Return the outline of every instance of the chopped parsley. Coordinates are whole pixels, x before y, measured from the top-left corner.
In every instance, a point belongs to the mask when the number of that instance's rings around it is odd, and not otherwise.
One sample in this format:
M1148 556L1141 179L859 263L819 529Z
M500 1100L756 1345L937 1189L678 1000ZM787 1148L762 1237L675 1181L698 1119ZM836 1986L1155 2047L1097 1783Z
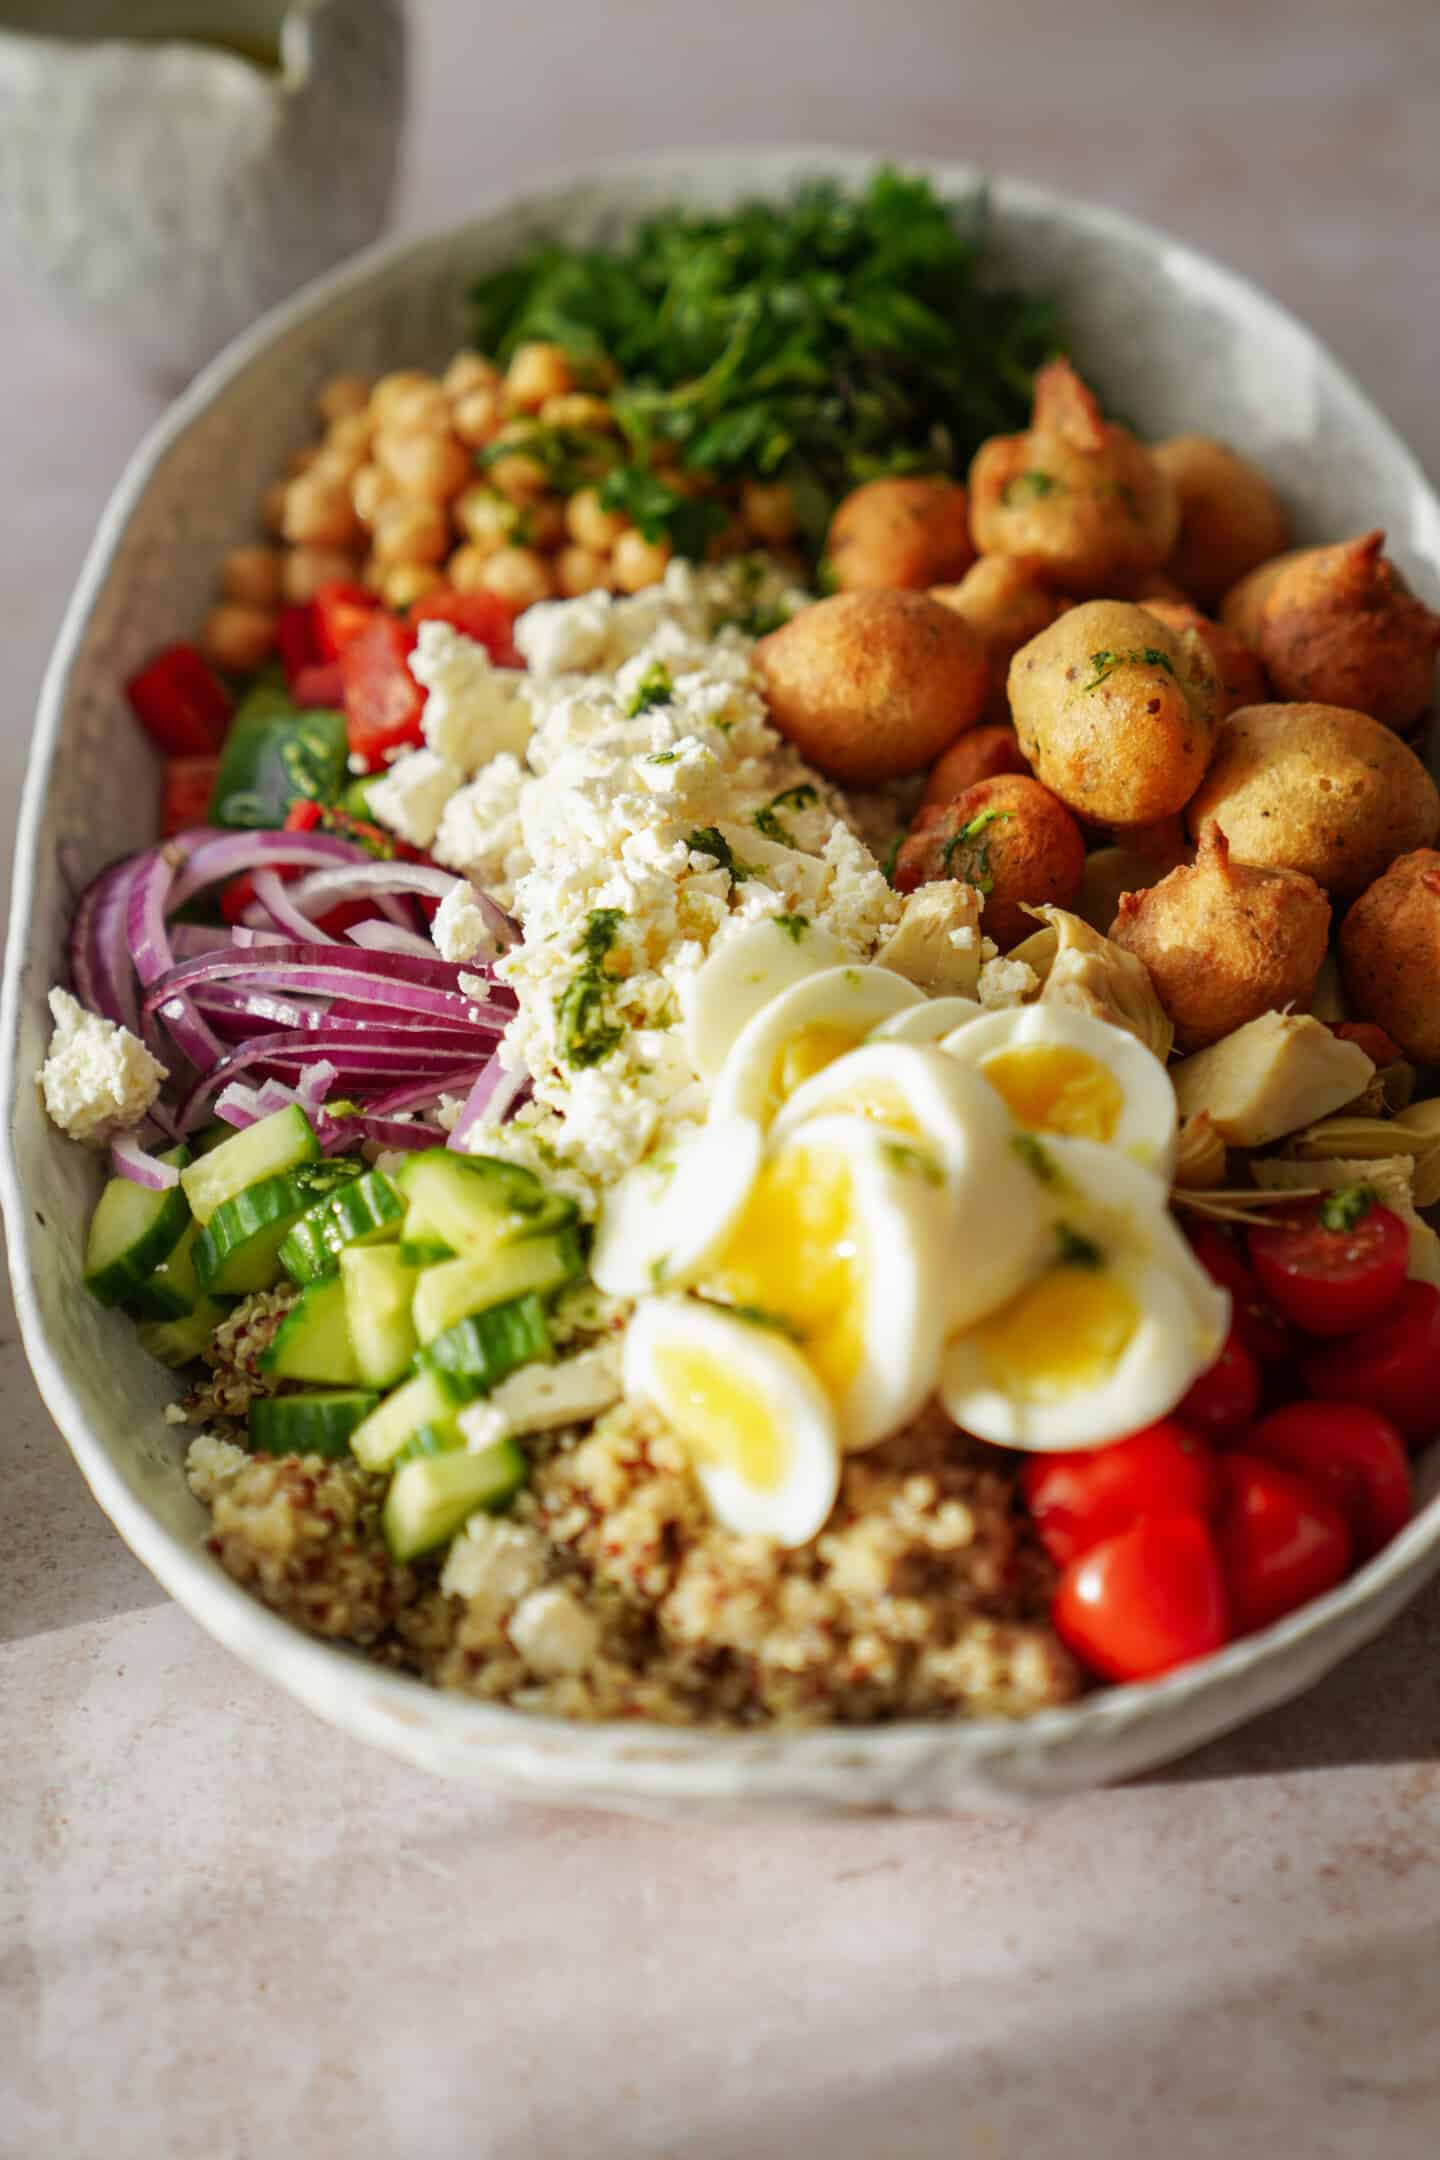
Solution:
M624 465L611 470L600 487L601 507L627 514L648 542L668 540L677 553L694 558L703 556L708 542L724 529L728 521L726 509L716 500L698 499L681 491L646 465Z
M981 837L993 824L1011 819L1014 813L992 805L980 811L946 841L941 850L941 862L944 875L961 877L985 897L994 891L994 885L990 857L990 843ZM958 853L960 860L957 868L955 860Z
M661 661L656 661L649 667L641 678L626 708L627 717L634 718L654 709L670 704L674 695L673 679L667 666Z
M674 749L649 754L645 757L645 762L656 765L669 765L678 761L679 753Z
M775 926L795 944L799 944L810 927L809 918L801 913L785 913L773 918Z
M885 1142L882 1147L883 1157L891 1167L904 1174L919 1175L928 1184L938 1188L944 1184L944 1174L938 1162L929 1152L902 1142Z
M623 1039L625 1027L614 1019L609 1002L614 979L603 965L614 947L625 912L617 908L593 909L574 949L583 961L578 971L556 1000L557 1027L561 1057L570 1065L581 1070L596 1065L610 1055Z
M732 1305L718 1299L699 1295L696 1301L710 1306L730 1317L751 1325L763 1327L782 1334L797 1344L804 1341L803 1332L790 1317L768 1308L750 1304Z
M534 459L544 471L549 488L567 495L598 481L611 470L621 452L613 438L598 431L551 425L537 420L527 425L521 423L477 453L477 462L484 471L515 454Z
M1058 1265L1095 1270L1103 1266L1104 1256L1099 1245L1069 1224L1063 1221L1056 1225L1056 1260Z
M779 813L783 808L802 809L814 806L819 800L818 791L812 784L802 783L781 791L765 806L753 813L752 822L763 835L778 844L793 847L797 845L793 836L781 820Z
M1376 1203L1377 1196L1373 1187L1357 1184L1339 1188L1327 1194L1319 1203L1318 1216L1320 1224L1327 1230L1338 1233L1348 1232L1365 1216Z
M737 860L729 843L715 826L694 829L687 837L684 845L692 852L711 857L718 865L727 871L735 883L743 883L753 874L751 868Z
M1032 1132L1021 1130L1012 1134L1009 1142L1012 1151L1039 1182L1046 1185L1053 1185L1059 1182L1060 1175L1053 1160L1041 1142Z
M1004 505L1011 507L1028 502L1042 500L1061 487L1057 477L1040 469L1029 469L1008 480L1002 491L1001 500Z
M1090 654L1091 676L1081 685L1084 692L1096 689L1119 667L1129 665L1141 665L1160 668L1174 677L1175 670L1168 656L1159 649L1148 647L1118 651L1103 649Z

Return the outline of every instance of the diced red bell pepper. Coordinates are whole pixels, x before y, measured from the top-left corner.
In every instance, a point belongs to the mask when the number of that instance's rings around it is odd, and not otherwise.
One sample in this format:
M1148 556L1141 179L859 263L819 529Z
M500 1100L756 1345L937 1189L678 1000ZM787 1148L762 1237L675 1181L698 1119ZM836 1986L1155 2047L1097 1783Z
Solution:
M198 650L190 644L176 644L155 655L126 685L126 695L142 727L162 750L174 757L205 755L217 751L223 742L233 709L230 694Z
M403 748L420 744L425 692L409 670L408 660L416 641L416 630L387 613L374 612L365 628L345 645L340 657L349 747L369 771L379 769Z
M415 626L426 620L440 620L451 624L458 632L486 646L495 665L523 668L524 662L513 641L514 612L496 595L485 591L465 592L443 585L413 602L408 612L408 621Z
M253 879L250 873L244 873L230 881L221 890L218 897L218 904L222 917L227 924L234 926L242 923L246 911L255 901Z
M308 666L299 670L289 682L290 693L297 707L337 710L343 705L344 689L339 663L331 661Z
M319 585L312 604L315 641L315 658L334 661L367 627L380 608L379 597L359 584L333 579Z
M298 677L306 670L320 663L322 658L318 645L315 612L312 603L286 605L279 612L277 624L277 646L288 684L292 690Z
M160 812L161 838L168 838L190 827L204 825L220 765L218 755L206 754L167 759L163 775Z

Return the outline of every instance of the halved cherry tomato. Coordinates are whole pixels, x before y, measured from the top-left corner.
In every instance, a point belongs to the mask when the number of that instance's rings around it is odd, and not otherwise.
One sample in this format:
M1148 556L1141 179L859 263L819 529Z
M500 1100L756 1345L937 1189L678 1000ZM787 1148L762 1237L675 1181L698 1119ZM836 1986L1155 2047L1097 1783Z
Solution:
M1326 1194L1279 1219L1248 1232L1249 1260L1260 1285L1282 1314L1309 1335L1327 1338L1354 1334L1393 1305L1405 1281L1409 1260L1409 1232L1404 1222L1361 1186Z
M1230 1292L1233 1303L1232 1326L1254 1361L1264 1369L1288 1363L1295 1355L1295 1344L1289 1327L1267 1302L1242 1252L1218 1224L1200 1223L1189 1234L1195 1254L1214 1281Z
M167 759L163 773L160 820L162 838L168 838L190 827L204 825L220 764L218 755L196 755Z
M341 580L329 580L320 585L311 604L314 628L315 659L336 661L350 643L361 634L380 611L381 605L378 595L357 584Z
M1022 1489L1040 1539L1056 1563L1062 1567L1147 1514L1211 1513L1217 1495L1211 1450L1180 1424L1164 1419L1117 1443L1094 1449L1028 1457L1022 1472Z
M1289 1468L1326 1493L1343 1514L1352 1533L1357 1561L1373 1556L1411 1517L1413 1502L1411 1475L1402 1438L1392 1423L1376 1411L1357 1404L1312 1402L1291 1404L1268 1415L1251 1431L1245 1451Z
M459 633L484 645L497 666L522 667L524 662L513 642L514 613L497 595L482 591L464 593L452 587L439 587L412 603L406 619L415 626L426 620L442 620L452 625Z
M387 613L372 612L368 625L345 644L340 658L349 747L372 770L384 765L399 749L421 743L425 692L409 670L408 660L416 641L416 631Z
M126 685L126 695L139 722L158 747L172 756L185 757L209 754L221 748L233 709L230 694L195 646L181 643L158 652Z
M304 667L298 670L290 680L289 689L295 704L302 708L322 708L337 710L343 706L344 692L342 673L338 662L325 662Z
M277 647L288 685L293 690L296 679L305 670L318 664L322 658L318 645L314 609L311 603L285 605L280 609L277 621Z
M1392 1309L1357 1336L1312 1350L1301 1362L1306 1385L1317 1398L1366 1404L1388 1418L1407 1440L1425 1439L1440 1431L1440 1291L1427 1282L1407 1281Z
M1352 1043L1361 1049L1379 1069L1394 1064L1402 1058L1402 1052L1385 1030L1373 1022L1357 1021L1329 1022L1330 1031L1340 1040Z
M1236 1635L1260 1629L1337 1584L1349 1569L1353 1541L1343 1513L1317 1484L1256 1455L1237 1453L1221 1457L1218 1466L1224 1499L1217 1537L1229 1612Z
M1058 1634L1082 1662L1105 1678L1121 1682L1152 1677L1221 1648L1228 1638L1224 1585L1215 1542L1205 1521L1196 1514L1148 1516L1092 1548L1064 1571L1053 1602L1051 1618Z
M1195 1381L1175 1412L1176 1418L1216 1443L1240 1439L1254 1419L1260 1402L1261 1384L1258 1366L1244 1344L1237 1329L1233 1327L1215 1363Z

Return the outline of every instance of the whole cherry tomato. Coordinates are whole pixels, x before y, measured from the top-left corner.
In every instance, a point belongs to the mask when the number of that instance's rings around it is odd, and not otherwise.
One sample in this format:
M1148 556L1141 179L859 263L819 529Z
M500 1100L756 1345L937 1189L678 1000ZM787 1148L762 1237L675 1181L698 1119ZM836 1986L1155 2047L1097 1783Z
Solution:
M1408 1440L1424 1439L1440 1431L1440 1291L1427 1282L1407 1281L1393 1307L1362 1334L1314 1349L1301 1361L1306 1385L1317 1398L1363 1403L1385 1415Z
M1276 1410L1255 1426L1246 1443L1246 1452L1289 1468L1326 1493L1343 1514L1352 1534L1357 1561L1373 1556L1411 1517L1413 1502L1411 1475L1402 1438L1392 1423L1376 1411L1357 1404L1301 1402Z
M1150 1515L1092 1548L1064 1570L1052 1607L1052 1620L1058 1634L1084 1664L1107 1679L1122 1681L1150 1678L1222 1647L1228 1637L1224 1584L1215 1542L1205 1521L1197 1514Z
M1241 1250L1218 1224L1202 1223L1189 1233L1196 1256L1215 1282L1230 1292L1233 1303L1233 1330L1255 1362L1264 1369L1288 1363L1296 1352L1291 1330L1265 1298Z
M1409 1260L1409 1233L1405 1224L1366 1188L1359 1185L1323 1195L1283 1218L1249 1231L1249 1260L1261 1287L1281 1313L1310 1336L1331 1337L1354 1334L1393 1305L1405 1281Z
M1257 1364L1234 1327L1214 1364L1195 1381L1175 1412L1177 1419L1217 1444L1241 1438L1256 1416L1262 1385Z
M1181 1425L1165 1419L1117 1443L1089 1450L1030 1456L1022 1472L1023 1492L1040 1539L1056 1563L1062 1567L1147 1514L1209 1514L1216 1500L1215 1470L1209 1448Z
M1260 1629L1339 1583L1351 1563L1352 1539L1344 1516L1317 1484L1256 1455L1237 1453L1220 1458L1218 1466L1224 1500L1217 1535L1229 1611L1236 1635Z

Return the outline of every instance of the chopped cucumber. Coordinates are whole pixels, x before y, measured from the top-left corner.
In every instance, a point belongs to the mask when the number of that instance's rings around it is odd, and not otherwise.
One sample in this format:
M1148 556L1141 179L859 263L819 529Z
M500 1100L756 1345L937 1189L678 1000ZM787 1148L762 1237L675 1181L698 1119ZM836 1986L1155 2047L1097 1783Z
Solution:
M428 1150L409 1156L395 1176L408 1205L403 1235L408 1242L442 1241L458 1255L491 1250L498 1242L555 1231L576 1219L575 1204L552 1193L525 1168L496 1158L462 1156L448 1150Z
M454 1250L442 1240L431 1237L411 1239L402 1236L398 1249L401 1258L407 1265L418 1268L455 1257Z
M206 1291L236 1294L273 1287L282 1273L278 1250L296 1221L313 1206L318 1196L356 1175L357 1164L349 1159L302 1163L291 1171L249 1185L218 1205L195 1243L195 1260L198 1277Z
M420 1353L421 1367L436 1373L455 1400L462 1403L489 1392L508 1374L524 1364L551 1358L552 1348L544 1307L538 1295L529 1294L465 1317L431 1340Z
M344 1290L338 1277L327 1277L308 1286L294 1307L286 1315L259 1361L262 1370L285 1379L349 1387L364 1379L350 1338Z
M432 1372L419 1372L385 1398L352 1436L352 1452L366 1470L385 1470L420 1429L427 1425L454 1432L458 1440L457 1406Z
M477 1453L461 1449L417 1457L402 1464L393 1476L383 1510L382 1525L389 1550L397 1562L408 1561L448 1542L478 1508L501 1509L525 1484L528 1474L527 1458L512 1440L502 1440Z
M419 1427L412 1437L404 1445L395 1459L395 1468L411 1460L453 1452L465 1445L459 1429L428 1423Z
M126 1309L138 1318L163 1320L176 1319L191 1311L203 1298L194 1263L194 1245L201 1231L192 1217L173 1250L154 1272L135 1288L126 1301Z
M279 1252L282 1265L295 1281L302 1283L336 1272L342 1250L397 1238L404 1207L394 1185L384 1173L373 1169L358 1176L308 1211L287 1237Z
M247 1188L320 1158L321 1148L308 1119L298 1105L289 1105L252 1125L239 1131L183 1170L181 1182L190 1207L202 1227L207 1224L219 1206Z
M528 1237L498 1246L489 1254L457 1258L426 1269L419 1278L414 1299L415 1324L421 1343L429 1343L465 1317L535 1292L544 1293L558 1288L583 1271L583 1260L576 1232L568 1227L555 1234Z
M120 1176L108 1180L90 1223L85 1258L85 1286L100 1302L113 1305L131 1297L177 1245L190 1220L190 1204L181 1185L157 1192ZM159 1159L182 1168L189 1162L189 1150L180 1146Z
M387 1388L398 1382L410 1368L418 1342L411 1309L419 1271L406 1265L396 1245L352 1245L338 1256L353 1351L360 1379L372 1387Z
M142 1348L159 1362L175 1369L183 1368L200 1359L208 1347L215 1330L226 1315L226 1306L201 1294L189 1313L170 1320L156 1319L141 1320L137 1327L137 1336Z
M376 1395L363 1391L341 1391L256 1398L249 1407L248 1436L251 1450L273 1455L316 1455L338 1459L350 1454L350 1437L375 1407Z

